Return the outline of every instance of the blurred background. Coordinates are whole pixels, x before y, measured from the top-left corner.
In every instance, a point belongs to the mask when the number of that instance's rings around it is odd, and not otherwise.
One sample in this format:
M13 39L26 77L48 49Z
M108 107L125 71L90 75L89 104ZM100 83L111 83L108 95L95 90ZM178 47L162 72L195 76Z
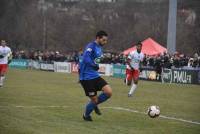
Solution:
M0 39L6 40L12 49L14 58L45 60L68 61L78 61L78 56L87 43L95 38L94 36L98 30L104 30L108 32L109 36L109 44L103 49L105 50L104 59L100 62L107 63L124 63L122 52L131 47L138 41L142 41L150 37L167 49L168 14L169 12L169 0L0 0ZM157 59L166 60L172 64L174 64L174 60L178 61L176 66L188 66L190 59L193 63L195 59L195 66L199 66L200 40L200 20L199 16L200 12L200 0L177 0L176 40L176 52L169 55L164 54L162 57L147 57L147 59L152 59L146 63L154 65Z
M143 40L149 37L153 38L166 48L167 40L168 12L169 4L169 0L0 0L0 38L7 40L11 47L15 50L24 50L28 51L33 50L57 50L67 52L77 50L83 48L87 42L95 38L94 37L96 31L103 29L109 33L110 43L105 49L109 51L120 52L130 47L134 43L140 40ZM178 0L177 19L177 31L176 50L182 53L193 54L200 51L200 20L199 16L200 12L200 0Z

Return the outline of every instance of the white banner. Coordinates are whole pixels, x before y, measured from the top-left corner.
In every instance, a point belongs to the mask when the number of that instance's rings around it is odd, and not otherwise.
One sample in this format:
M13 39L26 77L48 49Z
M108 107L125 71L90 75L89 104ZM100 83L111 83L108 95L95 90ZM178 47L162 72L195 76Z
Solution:
M40 66L41 71L42 70L46 70L53 71L54 69L54 64L49 64L41 63Z
M108 76L112 76L113 74L113 65L109 64L106 64L106 68L105 75Z
M100 74L108 76L112 76L113 75L112 71L113 73L112 69L113 71L113 66L109 64L99 64L99 68L100 68L98 71Z
M54 62L54 71L57 72L70 73L71 73L71 63L65 62Z
M30 66L34 69L40 69L40 63L37 61L32 61L32 66Z
M106 65L107 64L99 64L99 68L98 72L102 75L105 75Z

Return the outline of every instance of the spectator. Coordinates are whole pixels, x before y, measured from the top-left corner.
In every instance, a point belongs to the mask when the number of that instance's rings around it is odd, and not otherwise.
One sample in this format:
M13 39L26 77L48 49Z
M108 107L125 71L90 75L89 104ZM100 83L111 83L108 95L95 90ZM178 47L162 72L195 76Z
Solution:
M192 56L194 57L189 57L183 54L180 54L176 52L175 54L171 56L167 53L162 54L164 55L154 56L149 56L145 55L143 62L143 66L148 66L146 67L155 68L159 73L160 71L160 67L167 68L169 68L169 70L172 66L176 68L189 67L194 67L192 68L200 67L200 57L197 52ZM71 62L78 62L79 60L79 56L80 56L78 51L70 52L66 53L62 53L58 51L47 51L49 50L43 51L38 51L40 50L32 51L28 52L24 50L16 51L17 50L13 51L13 58L16 59L27 59L38 60L42 62L52 63L53 61L57 61L64 62L62 61ZM126 56L120 53L120 54L108 52L105 52L100 59L100 63L107 64L125 64L126 60Z
M190 58L188 63L188 67L192 67L193 65L193 60L194 62L193 58Z

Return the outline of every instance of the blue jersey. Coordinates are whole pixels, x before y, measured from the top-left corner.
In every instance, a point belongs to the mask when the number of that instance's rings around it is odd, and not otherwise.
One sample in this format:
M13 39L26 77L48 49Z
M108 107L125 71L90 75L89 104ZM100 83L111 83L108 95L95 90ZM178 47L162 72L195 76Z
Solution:
M102 49L101 46L94 41L94 42L89 43L86 47L83 54L82 61L80 63L80 71L79 75L80 80L90 80L98 77L101 75L94 69L94 65L95 67L96 65L95 59L101 57L102 53Z

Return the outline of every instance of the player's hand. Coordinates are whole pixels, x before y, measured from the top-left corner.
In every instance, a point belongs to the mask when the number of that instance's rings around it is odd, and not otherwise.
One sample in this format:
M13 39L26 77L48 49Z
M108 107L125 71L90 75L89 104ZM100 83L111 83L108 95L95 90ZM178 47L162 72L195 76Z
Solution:
M8 64L10 64L12 60L8 60Z
M100 65L96 64L93 66L94 70L98 71L99 70L99 66Z

